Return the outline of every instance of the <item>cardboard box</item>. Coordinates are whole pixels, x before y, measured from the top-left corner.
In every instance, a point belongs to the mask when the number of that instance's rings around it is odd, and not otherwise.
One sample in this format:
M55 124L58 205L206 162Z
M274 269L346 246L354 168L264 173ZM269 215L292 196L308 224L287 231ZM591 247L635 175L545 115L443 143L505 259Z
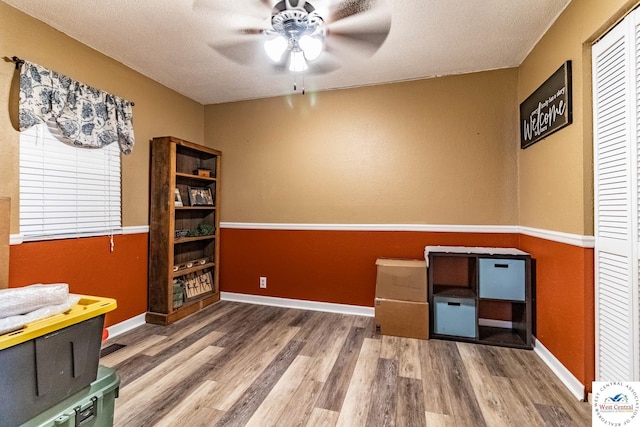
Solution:
M410 338L422 339L426 340L429 339L429 306L427 302L420 302L404 301L376 298L375 301L375 325L376 331L384 335L389 335Z
M377 269L376 292L376 298L406 301L423 302L427 302L427 290L426 261L422 260L390 259L385 259L381 258L376 261Z

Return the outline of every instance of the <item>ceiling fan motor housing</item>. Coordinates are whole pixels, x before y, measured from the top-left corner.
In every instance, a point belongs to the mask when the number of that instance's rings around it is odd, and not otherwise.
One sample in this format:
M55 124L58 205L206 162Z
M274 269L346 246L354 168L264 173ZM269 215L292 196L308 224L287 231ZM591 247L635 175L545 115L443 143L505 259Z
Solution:
M317 28L322 26L323 20L312 5L304 0L282 0L275 5L272 11L272 16L271 21L274 31L282 35L289 41L298 40L304 35L310 35L316 32Z

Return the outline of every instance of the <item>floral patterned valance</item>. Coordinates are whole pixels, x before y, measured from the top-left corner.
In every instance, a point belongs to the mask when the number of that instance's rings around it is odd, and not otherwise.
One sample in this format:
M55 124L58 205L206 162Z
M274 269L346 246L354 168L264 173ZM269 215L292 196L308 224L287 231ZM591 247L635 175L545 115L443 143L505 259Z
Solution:
M114 142L118 142L122 153L130 154L134 144L131 102L76 81L66 76L27 61L22 66L20 77L20 96L19 111L20 131L25 130L39 123L45 123L50 127L58 131L53 132L61 141L70 145L87 148L101 148Z

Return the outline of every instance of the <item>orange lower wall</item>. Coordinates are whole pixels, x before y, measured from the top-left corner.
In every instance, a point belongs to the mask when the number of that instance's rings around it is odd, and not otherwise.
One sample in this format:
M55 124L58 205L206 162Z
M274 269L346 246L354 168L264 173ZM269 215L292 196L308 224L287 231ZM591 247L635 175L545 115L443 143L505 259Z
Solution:
M519 249L529 252L536 261L536 301L537 325L536 337L590 392L595 376L594 254L593 249L580 247L529 236L520 235Z
M114 236L114 251L110 252L109 238L103 237L57 240L24 243L10 246L9 279L9 287L18 287L38 283L68 283L71 292L75 293L115 298L118 308L106 315L105 326L110 326L145 312L147 305L147 257L148 233Z
M376 273L375 260L380 257L412 258L423 259L425 245L499 246L514 247L518 241L518 234L451 233L423 232L357 231L308 231L229 229L222 228L220 283L222 291L324 302L374 307ZM265 276L269 279L267 289L259 289L259 276Z

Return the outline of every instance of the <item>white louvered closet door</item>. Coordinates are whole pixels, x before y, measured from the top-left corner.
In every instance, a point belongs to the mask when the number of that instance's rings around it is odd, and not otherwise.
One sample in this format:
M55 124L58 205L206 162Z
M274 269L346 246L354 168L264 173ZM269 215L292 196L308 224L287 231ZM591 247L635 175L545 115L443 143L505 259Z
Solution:
M637 11L630 15L594 45L592 50L594 117L594 169L595 249L596 366L596 381L638 381L640 377L640 329L638 285L639 281L638 257L639 239L638 170L640 163L638 144L638 104L640 97L638 90L640 75L638 41Z

